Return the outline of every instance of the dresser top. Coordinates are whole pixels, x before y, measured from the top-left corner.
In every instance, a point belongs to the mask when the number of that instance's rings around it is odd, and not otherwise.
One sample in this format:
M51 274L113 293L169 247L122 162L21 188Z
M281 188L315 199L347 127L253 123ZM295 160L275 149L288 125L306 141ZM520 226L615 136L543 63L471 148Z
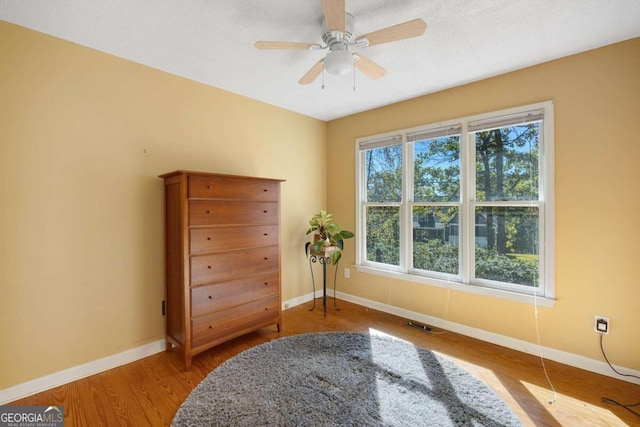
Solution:
M191 176L215 177L220 178L230 178L245 179L265 181L283 182L287 180L282 179L270 178L257 177L253 176L247 176L227 174L213 173L182 170L176 170L174 171L159 175L159 177L164 179L180 175Z

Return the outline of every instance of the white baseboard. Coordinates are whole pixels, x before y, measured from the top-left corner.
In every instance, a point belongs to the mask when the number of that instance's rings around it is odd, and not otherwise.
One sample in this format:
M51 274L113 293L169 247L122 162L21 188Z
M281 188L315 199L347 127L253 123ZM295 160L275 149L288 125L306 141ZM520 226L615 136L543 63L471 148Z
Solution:
M457 323L378 302L336 291L336 297L343 300L424 324L429 325L519 351L589 371L636 384L640 384L640 379L618 375L605 362L548 347L540 346L536 344ZM617 371L631 375L640 376L640 371L614 365ZM294 304L292 300L287 302L290 307L311 300L313 293L295 299L298 304ZM333 290L327 289L327 295L333 296Z
M303 304L312 300L312 293L309 293L309 294L285 301L282 302L282 310L285 310Z
M282 302L282 309L285 310L305 303L310 302L315 298L322 298L322 289L315 290L315 296L313 292ZM334 294L332 289L327 289L327 296L333 297Z
M0 405L2 405L33 394L40 392L114 368L122 365L127 364L163 351L166 347L164 338L114 355L109 356L77 366L16 385L0 391Z

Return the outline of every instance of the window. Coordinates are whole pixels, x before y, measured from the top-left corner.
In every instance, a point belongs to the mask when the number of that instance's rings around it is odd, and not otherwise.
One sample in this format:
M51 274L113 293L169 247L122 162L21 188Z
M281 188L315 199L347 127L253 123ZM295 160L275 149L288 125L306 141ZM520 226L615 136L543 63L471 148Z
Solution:
M372 273L397 274L400 278L436 285L457 286L470 291L498 295L516 295L554 297L553 266L553 103L547 102L513 109L454 120L357 140L357 264L359 268Z

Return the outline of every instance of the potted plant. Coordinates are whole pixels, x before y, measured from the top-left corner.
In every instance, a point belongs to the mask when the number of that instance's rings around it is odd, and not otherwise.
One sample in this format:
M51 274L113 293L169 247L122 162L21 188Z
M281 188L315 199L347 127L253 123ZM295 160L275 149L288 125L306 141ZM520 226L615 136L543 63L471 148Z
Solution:
M346 230L342 230L338 225L332 221L332 214L327 213L323 208L321 211L313 216L309 222L311 226L306 234L314 233L314 242L308 241L305 246L305 252L308 258L310 254L310 249L314 253L318 253L322 251L325 253L331 253L331 260L334 265L338 262L341 257L341 252L344 246L343 240L354 237L354 233Z

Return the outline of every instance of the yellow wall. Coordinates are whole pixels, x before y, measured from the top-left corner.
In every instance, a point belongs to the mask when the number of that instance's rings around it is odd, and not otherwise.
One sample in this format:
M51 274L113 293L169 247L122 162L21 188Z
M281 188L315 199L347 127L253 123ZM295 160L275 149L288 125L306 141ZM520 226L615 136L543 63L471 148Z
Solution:
M0 343L0 389L164 338L164 322L160 312L164 284L163 241L163 186L159 174L177 169L206 171L286 179L282 186L283 300L309 293L309 283L298 279L309 272L302 252L308 218L323 206L326 195L326 123L107 55L0 21Z
M345 229L355 229L354 174L355 138L553 99L555 106L556 287L557 302L553 308L539 308L541 345L602 361L593 322L596 314L611 317L611 333L604 338L608 354L613 363L640 370L640 334L636 326L640 324L640 225L638 218L640 204L640 38L606 47L330 122L328 132L328 208ZM351 279L341 279L340 288L347 293L525 341L535 342L534 308L530 305L359 273L352 270ZM354 262L354 245L347 245L343 260L345 265Z
M640 340L634 328L640 321L637 305L640 295L640 227L636 222L640 184L639 104L640 40L630 41L361 114L326 123L187 80L0 21L0 343L0 389L162 339L164 328L159 306L163 293L163 210L161 174L176 168L287 179L282 188L283 300L296 298L309 293L308 266L301 254L309 217L323 207L325 199L341 226L354 230L354 138L549 99L555 100L556 126L557 303L554 308L540 309L542 345L598 359L597 336L592 330L594 314L609 315L613 332L605 338L610 357L618 364L640 370ZM338 279L343 292L527 341L534 341L533 306L357 273L353 268L351 279ZM353 241L348 241L342 264L354 263Z

